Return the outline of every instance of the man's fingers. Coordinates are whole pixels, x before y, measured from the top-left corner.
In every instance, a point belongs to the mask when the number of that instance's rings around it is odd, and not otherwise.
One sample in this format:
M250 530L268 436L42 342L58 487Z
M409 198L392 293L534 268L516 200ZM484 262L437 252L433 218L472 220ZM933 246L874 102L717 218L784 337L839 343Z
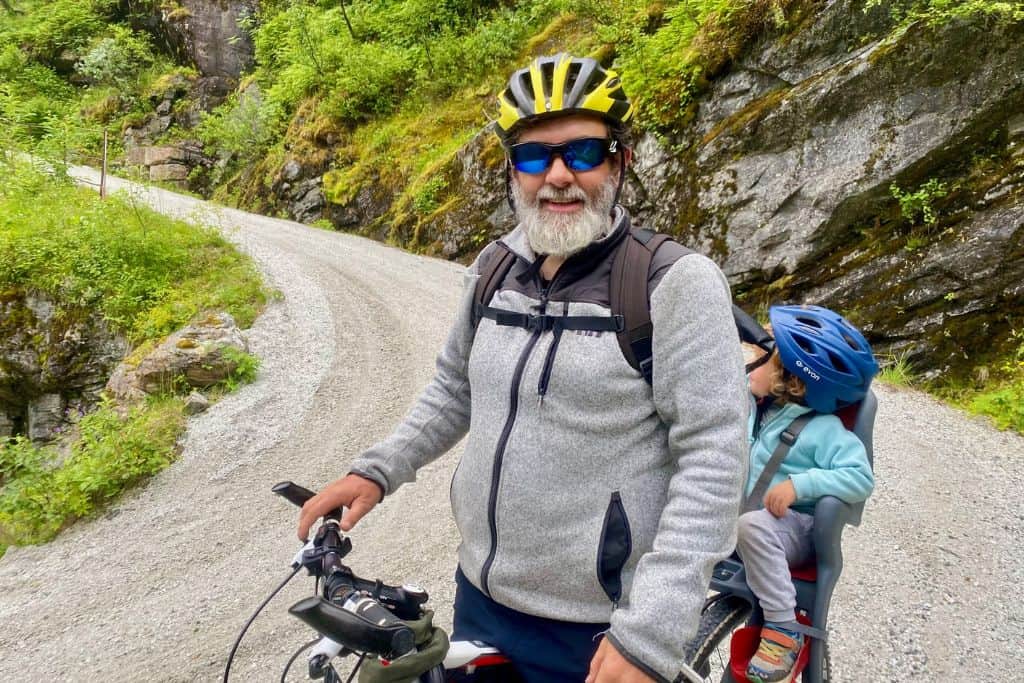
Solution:
M596 679L605 655L605 650L607 641L603 638L591 662L589 671L584 683L593 683Z
M307 501L303 506L300 513L299 526L299 538L304 541L308 539L308 533L310 529L315 523L317 519L327 514L333 509L322 492Z
M300 512L298 531L298 535L299 539L304 541L308 540L308 534L309 530L319 515L315 513L315 502L317 497L315 496L304 504Z
M354 500L349 508L343 516L340 525L341 529L346 532L351 530L358 522L363 517L376 505L366 497L359 497Z

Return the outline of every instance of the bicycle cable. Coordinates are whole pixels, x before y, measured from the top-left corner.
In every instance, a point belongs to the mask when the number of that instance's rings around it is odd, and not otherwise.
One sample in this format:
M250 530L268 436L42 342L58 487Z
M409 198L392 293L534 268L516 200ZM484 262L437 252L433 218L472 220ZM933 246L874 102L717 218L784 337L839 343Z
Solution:
M231 664L242 639L247 630L261 611L284 587L303 567L300 563L292 572L259 606L243 627L232 647L226 665L223 679L223 683L227 683Z
M303 652L313 645L321 640L323 636L317 635L316 637L301 646L293 654L286 664L281 676L280 683L286 683L286 676L291 666L298 657Z
M366 657L366 653L362 653L359 658L349 676L346 683L352 683L361 665Z

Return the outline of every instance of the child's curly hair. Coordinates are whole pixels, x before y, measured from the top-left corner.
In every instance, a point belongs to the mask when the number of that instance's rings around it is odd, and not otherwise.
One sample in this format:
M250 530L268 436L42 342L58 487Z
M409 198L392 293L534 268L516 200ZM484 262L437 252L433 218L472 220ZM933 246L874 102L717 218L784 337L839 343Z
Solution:
M804 398L806 391L806 385L802 380L785 369L778 352L774 351L771 357L767 362L770 375L770 390L776 405L783 405L787 403L796 403L802 405L806 405ZM765 325L766 331L774 336L770 325Z
M770 374L770 390L775 399L776 406L788 403L794 403L805 405L806 384L783 367L780 356L774 351L768 362Z

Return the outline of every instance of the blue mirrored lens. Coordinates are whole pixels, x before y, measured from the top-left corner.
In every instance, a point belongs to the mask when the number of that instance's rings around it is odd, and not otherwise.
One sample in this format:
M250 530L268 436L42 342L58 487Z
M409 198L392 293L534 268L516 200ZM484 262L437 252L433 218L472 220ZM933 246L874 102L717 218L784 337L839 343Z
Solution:
M511 148L511 157L514 167L521 172L532 174L541 173L549 167L554 153L550 146L539 143L522 143Z
M565 145L566 149L562 156L569 168L575 171L588 171L600 165L605 160L607 147L607 140L595 138L588 138L571 141Z

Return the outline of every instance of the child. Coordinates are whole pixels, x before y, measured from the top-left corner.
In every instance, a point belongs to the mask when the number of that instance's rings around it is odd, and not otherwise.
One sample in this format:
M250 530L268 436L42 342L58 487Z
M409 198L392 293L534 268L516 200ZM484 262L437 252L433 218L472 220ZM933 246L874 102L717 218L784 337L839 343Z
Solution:
M863 502L873 490L874 480L863 444L831 412L864 398L878 366L864 337L846 319L827 309L814 306L776 306L768 312L776 345L765 361L748 375L753 402L749 424L750 460L746 511L739 520L737 549L746 566L749 586L758 598L765 617L759 649L748 665L747 676L753 683L764 683L788 680L804 640L795 621L796 596L788 568L803 565L814 556L812 536L814 504L818 499L829 494L849 503ZM812 415L771 480L762 500L749 499L757 481L779 443L781 434L799 415Z

